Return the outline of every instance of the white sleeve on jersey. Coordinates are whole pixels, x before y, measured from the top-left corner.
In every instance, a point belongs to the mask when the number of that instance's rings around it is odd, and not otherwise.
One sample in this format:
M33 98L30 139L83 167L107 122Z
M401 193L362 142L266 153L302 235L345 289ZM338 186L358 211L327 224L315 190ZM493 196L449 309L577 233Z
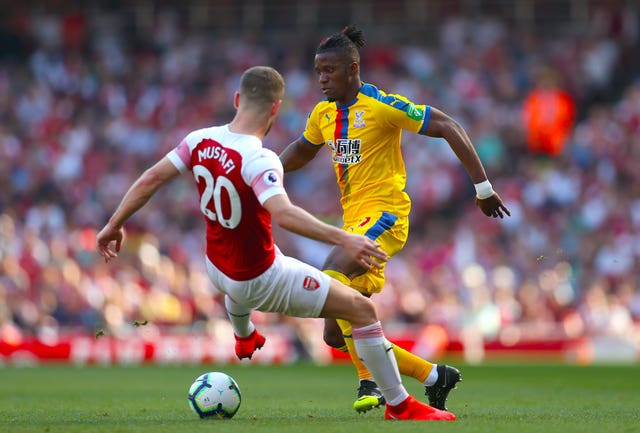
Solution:
M283 184L283 167L280 160L276 154L270 150L262 148L248 161L244 161L242 175L246 183L252 187L260 204L263 204L270 197L280 194L286 194Z
M173 149L167 153L167 157L180 172L183 173L192 169L191 164L191 152L195 145L202 140L205 136L211 132L212 128L203 128L201 129L192 131Z
M182 157L183 152L179 151L185 147L179 147L184 145L184 140L178 146L167 153L167 158L172 162L176 169L181 173L188 171L188 168L184 161Z

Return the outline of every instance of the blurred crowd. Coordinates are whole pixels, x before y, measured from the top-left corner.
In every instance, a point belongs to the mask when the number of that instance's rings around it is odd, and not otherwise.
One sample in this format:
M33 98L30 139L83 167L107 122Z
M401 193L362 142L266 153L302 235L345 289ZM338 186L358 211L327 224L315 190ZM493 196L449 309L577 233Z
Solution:
M639 11L625 18L595 9L587 33L555 32L553 39L533 30L513 28L497 18L468 19L458 15L443 19L430 44L412 45L374 40L362 52L362 79L384 89L439 108L461 122L471 137L494 185L513 215L503 220L488 219L475 207L473 185L445 141L404 133L403 146L408 175L407 190L413 200L410 239L405 249L388 263L386 289L374 298L387 327L439 325L454 339L544 340L606 335L640 346L640 70ZM227 35L189 32L171 10L159 10L150 32L136 32L123 14L25 14L6 17L0 43L0 205L0 339L14 343L31 334L45 339L67 333L104 331L114 335L129 335L142 320L158 332L209 332L225 321L224 302L207 279L203 261L204 227L192 179L185 176L160 193L128 223L126 244L116 260L106 265L95 253L95 237L129 186L143 170L174 147L191 130L228 121L233 116L232 97L243 69L256 64L271 64L285 75L287 96L277 122L264 144L278 152L303 132L306 114L321 97L312 65L314 49L324 33L308 40L291 37L275 45L262 35ZM529 148L522 116L523 102L543 77L550 77L575 103L575 121L561 150L553 155ZM332 224L341 224L338 192L327 151L323 150L310 165L285 177L292 201ZM284 252L320 266L330 247L275 229L276 241ZM256 314L256 322L267 325L290 320L279 316ZM306 325L291 321L304 334Z

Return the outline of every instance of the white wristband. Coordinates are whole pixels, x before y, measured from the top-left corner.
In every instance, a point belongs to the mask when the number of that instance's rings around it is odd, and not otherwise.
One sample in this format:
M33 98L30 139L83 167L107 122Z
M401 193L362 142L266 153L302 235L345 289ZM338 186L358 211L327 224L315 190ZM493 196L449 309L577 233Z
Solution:
M482 182L474 185L476 192L476 196L477 198L482 200L486 199L490 197L494 194L494 191L491 184L488 180L486 180Z

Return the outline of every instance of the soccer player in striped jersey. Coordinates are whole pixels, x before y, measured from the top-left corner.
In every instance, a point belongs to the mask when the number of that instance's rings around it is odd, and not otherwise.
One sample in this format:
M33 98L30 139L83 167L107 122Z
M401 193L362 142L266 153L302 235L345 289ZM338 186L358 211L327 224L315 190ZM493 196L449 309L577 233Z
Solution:
M404 96L386 93L375 86L361 81L359 48L365 44L363 31L352 25L321 41L317 49L314 63L319 85L326 99L316 104L310 113L302 136L285 148L280 155L285 171L293 171L304 166L325 146L331 151L336 177L341 193L344 230L365 235L379 243L390 258L402 249L408 238L408 220L411 204L409 196L405 193L406 171L400 148L402 130L433 137L444 138L458 157L476 188L476 203L486 216L502 218L510 213L489 182L483 166L468 135L458 123L437 108L413 103ZM393 349L401 373L415 378L425 385L425 392L432 406L444 410L447 396L462 376L455 367L433 364L395 345ZM326 344L349 353L358 371L360 383L354 409L360 412L367 411L384 403L384 398L366 368L358 358L354 350L351 325L346 321L326 319L324 337ZM359 266L339 246L333 248L323 266L324 272L367 296L380 292L384 284L384 265L366 270Z

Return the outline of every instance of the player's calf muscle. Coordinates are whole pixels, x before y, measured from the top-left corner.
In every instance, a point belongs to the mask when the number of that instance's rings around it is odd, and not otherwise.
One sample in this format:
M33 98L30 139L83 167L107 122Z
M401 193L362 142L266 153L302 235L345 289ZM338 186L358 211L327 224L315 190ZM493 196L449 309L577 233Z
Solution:
M337 323L335 319L325 319L324 327L323 332L323 339L325 343L329 346L336 348L342 348L345 344L343 336L342 331Z

